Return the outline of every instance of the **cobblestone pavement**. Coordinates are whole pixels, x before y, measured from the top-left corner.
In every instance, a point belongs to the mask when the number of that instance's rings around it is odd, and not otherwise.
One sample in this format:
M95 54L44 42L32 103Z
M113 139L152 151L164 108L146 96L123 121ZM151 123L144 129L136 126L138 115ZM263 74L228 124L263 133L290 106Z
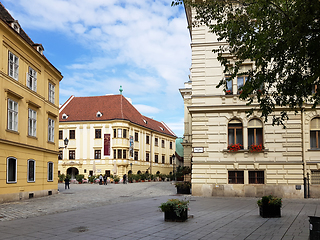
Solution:
M257 198L242 198L200 197L176 195L175 187L169 182L148 182L150 183L112 184L105 186L86 184L70 186L71 190L64 190L63 185L59 185L60 193L55 195L42 198L37 198L12 203L0 204L0 240L56 239L80 240L85 239L111 239L130 240L135 239L150 240L166 240L177 239L184 240L193 239L250 240L287 240L291 239L306 240L309 235L309 216L320 216L320 199L283 199L283 206L281 210L282 218L260 218L256 204ZM159 211L158 206L170 198L186 198L190 200L190 208L189 213L192 217L185 222L165 222L163 213Z
M4 221L22 218L32 217L61 212L70 211L78 209L106 205L116 203L132 201L150 197L176 194L176 190L172 182L145 182L143 183L119 184L98 185L100 184L70 184L70 189L65 189L63 184L58 184L59 193L54 195L39 198L35 198L21 201L0 204L0 221Z

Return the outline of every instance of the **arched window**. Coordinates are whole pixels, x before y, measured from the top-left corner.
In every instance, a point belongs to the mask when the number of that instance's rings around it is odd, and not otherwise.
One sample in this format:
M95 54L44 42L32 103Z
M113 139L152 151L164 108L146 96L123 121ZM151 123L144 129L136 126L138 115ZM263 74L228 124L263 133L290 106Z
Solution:
M311 121L310 128L310 148L313 149L319 149L320 147L320 118L315 118Z
M228 145L239 144L243 145L243 128L242 123L240 120L234 119L230 121L228 125Z
M263 126L262 122L258 119L253 119L249 121L248 126L248 147L252 146L253 145L263 145Z

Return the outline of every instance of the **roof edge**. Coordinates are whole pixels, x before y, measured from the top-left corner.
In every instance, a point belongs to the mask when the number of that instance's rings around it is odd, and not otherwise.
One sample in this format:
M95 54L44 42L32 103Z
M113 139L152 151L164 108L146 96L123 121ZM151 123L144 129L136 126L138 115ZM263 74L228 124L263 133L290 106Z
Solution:
M61 106L59 110L59 115L60 113L70 102L75 96L73 95L71 95L67 101Z

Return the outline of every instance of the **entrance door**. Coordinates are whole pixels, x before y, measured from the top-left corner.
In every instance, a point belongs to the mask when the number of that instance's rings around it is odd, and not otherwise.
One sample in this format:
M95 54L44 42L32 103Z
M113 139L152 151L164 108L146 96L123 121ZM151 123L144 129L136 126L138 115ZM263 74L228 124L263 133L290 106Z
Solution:
M67 174L71 176L71 179L75 179L75 176L79 174L79 173L78 169L74 167L71 167L67 169Z

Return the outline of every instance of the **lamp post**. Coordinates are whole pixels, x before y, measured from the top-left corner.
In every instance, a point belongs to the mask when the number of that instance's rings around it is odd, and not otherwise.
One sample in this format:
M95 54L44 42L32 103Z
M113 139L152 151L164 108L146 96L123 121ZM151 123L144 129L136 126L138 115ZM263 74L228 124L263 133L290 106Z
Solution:
M175 161L175 156L173 153L172 158L173 170L174 178L175 182L176 181L175 172L175 164L174 159Z
M64 145L66 146L62 147L59 147L59 149L62 149L67 147L69 141L66 137L64 140Z

